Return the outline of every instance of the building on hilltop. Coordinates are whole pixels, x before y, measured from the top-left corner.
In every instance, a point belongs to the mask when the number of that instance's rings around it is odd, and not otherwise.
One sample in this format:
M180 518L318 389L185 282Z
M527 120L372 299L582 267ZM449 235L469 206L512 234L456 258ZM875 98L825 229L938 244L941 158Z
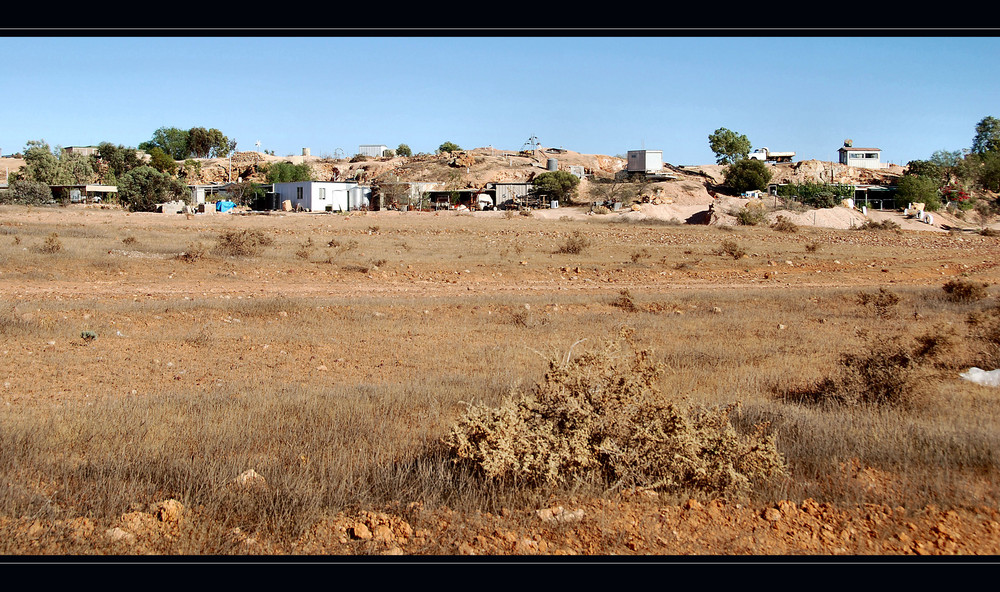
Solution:
M859 148L853 147L851 142L847 141L844 146L838 150L839 156L839 163L849 166L873 169L880 169L884 167L880 161L881 154L881 150L877 148Z
M359 155L373 157L382 157L388 147L384 145L360 145L358 153Z

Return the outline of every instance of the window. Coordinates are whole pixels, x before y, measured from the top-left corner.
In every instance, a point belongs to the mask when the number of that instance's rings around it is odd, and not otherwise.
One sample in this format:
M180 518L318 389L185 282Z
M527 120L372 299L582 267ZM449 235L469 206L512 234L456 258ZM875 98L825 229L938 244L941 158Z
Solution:
M296 190L296 199L298 200L302 200L303 198L303 188L301 187L297 187Z
M325 201L326 197L326 188L320 188L319 191L319 200L321 201Z

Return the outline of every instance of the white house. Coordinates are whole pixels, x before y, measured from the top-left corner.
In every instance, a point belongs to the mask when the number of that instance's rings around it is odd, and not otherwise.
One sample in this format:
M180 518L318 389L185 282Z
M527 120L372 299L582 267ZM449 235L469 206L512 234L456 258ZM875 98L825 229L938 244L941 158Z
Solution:
M652 173L660 172L663 168L663 155L662 150L631 150L627 152L627 172Z
M360 145L358 154L365 156L376 157L382 157L385 151L388 150L388 147L384 145Z
M371 194L371 187L361 186L354 182L314 181L298 182L274 183L273 190L278 206L286 200L290 201L293 209L315 212L331 211L336 212L343 212L365 208L369 206Z
M880 157L881 150L877 148L858 148L851 146L845 145L838 150L839 154L839 163L845 165L864 168L877 169L882 168Z

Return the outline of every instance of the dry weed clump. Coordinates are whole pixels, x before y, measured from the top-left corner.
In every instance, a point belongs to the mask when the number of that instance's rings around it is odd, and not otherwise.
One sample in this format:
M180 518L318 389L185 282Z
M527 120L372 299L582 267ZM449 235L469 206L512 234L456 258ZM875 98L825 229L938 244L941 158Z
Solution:
M253 257L259 255L264 248L273 245L273 239L262 232L258 230L242 229L244 230L228 230L219 235L215 251L221 255L231 257Z
M880 287L878 293L859 292L857 295L857 302L860 306L873 309L879 318L888 318L894 315L896 305L900 302L900 298L894 293L886 290Z
M925 371L934 356L946 349L942 340L941 347L936 346L933 339L922 341L912 348L906 347L898 336L876 336L856 351L845 352L840 356L836 373L809 387L789 390L781 394L788 401L810 404L831 404L843 406L862 406L911 408L919 406L927 395Z
M900 231L901 227L897 222L888 219L881 222L876 222L869 219L856 228L863 231Z
M630 293L627 289L623 289L619 294L619 296L610 304L621 309L626 312L638 312L640 309L635 303Z
M718 250L715 251L715 254L729 256L736 260L743 258L747 254L746 249L734 241L727 239L722 242Z
M59 252L63 249L63 245L57 233L54 232L47 236L45 240L38 250L42 253L49 254L54 254Z
M942 288L947 295L948 299L954 302L972 302L981 300L987 296L987 289L990 284L970 282L960 279L953 279L945 283Z
M590 245L590 241L580 230L575 230L569 238L567 238L566 242L557 249L556 253L565 254L582 254Z
M205 246L200 243L191 243L187 249L176 256L178 260L189 263L193 263L202 259L206 256L207 250Z
M798 225L785 216L779 214L771 225L772 229L779 232L794 233L798 231Z
M543 380L528 392L512 393L497 407L470 405L442 441L458 463L469 463L490 480L552 485L567 484L580 479L596 478L611 488L640 488L668 491L698 490L709 493L741 495L773 477L785 475L785 464L771 436L765 435L761 425L751 434L738 434L729 418L733 407L695 408L663 394L657 386L662 370L647 351L624 352L620 341L607 344L603 350L551 362ZM621 337L632 347L626 331Z

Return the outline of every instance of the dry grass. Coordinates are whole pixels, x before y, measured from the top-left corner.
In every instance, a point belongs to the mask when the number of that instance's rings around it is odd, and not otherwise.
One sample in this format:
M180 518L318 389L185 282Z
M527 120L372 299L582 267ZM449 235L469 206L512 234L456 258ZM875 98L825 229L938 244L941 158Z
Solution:
M639 483L643 471L535 487L484 480L473 469L454 465L440 443L470 405L497 410L509 392L524 393L545 378L548 363L585 338L588 349L632 326L635 348L666 371L650 376L650 400L665 404L684 398L683 410L728 409L727 421L739 435L752 435L760 423L788 465L788 479L754 488L756 499L816 499L833 503L972 505L1000 500L1000 400L992 390L957 379L957 370L973 365L990 369L1000 365L1000 317L993 298L951 300L941 287L946 274L963 268L975 286L998 279L987 254L994 238L967 236L829 232L776 233L766 228L742 227L734 231L744 256L711 257L721 237L713 228L600 224L515 217L385 216L372 233L372 216L200 217L93 215L80 227L71 215L53 222L5 209L0 224L23 240L0 242L0 350L8 362L0 374L0 516L68 520L85 515L106 529L123 514L174 497L199 514L190 534L152 549L169 553L238 553L228 534L236 526L287 553L305 529L337 511L415 502L467 512L539 507L552 492L600 495L619 480ZM828 380L837 381L858 400L879 396L871 384L892 384L889 395L926 387L918 405L825 403L805 404L773 395ZM8 536L0 547L4 553L137 552L100 539L82 547L55 531L43 537ZM226 232L272 239L254 255L176 259L184 245L208 244ZM267 490L236 494L225 484L249 468L266 478ZM573 255L574 274L559 272L568 231L577 231L588 247ZM64 248L54 257L31 248L57 232ZM312 238L316 253L307 261L295 252ZM823 242L823 252L800 258L809 241ZM122 250L125 227L142 240ZM891 337L900 349L879 349L878 340ZM874 489L861 479L877 473L883 481ZM316 263L324 249L337 265Z

